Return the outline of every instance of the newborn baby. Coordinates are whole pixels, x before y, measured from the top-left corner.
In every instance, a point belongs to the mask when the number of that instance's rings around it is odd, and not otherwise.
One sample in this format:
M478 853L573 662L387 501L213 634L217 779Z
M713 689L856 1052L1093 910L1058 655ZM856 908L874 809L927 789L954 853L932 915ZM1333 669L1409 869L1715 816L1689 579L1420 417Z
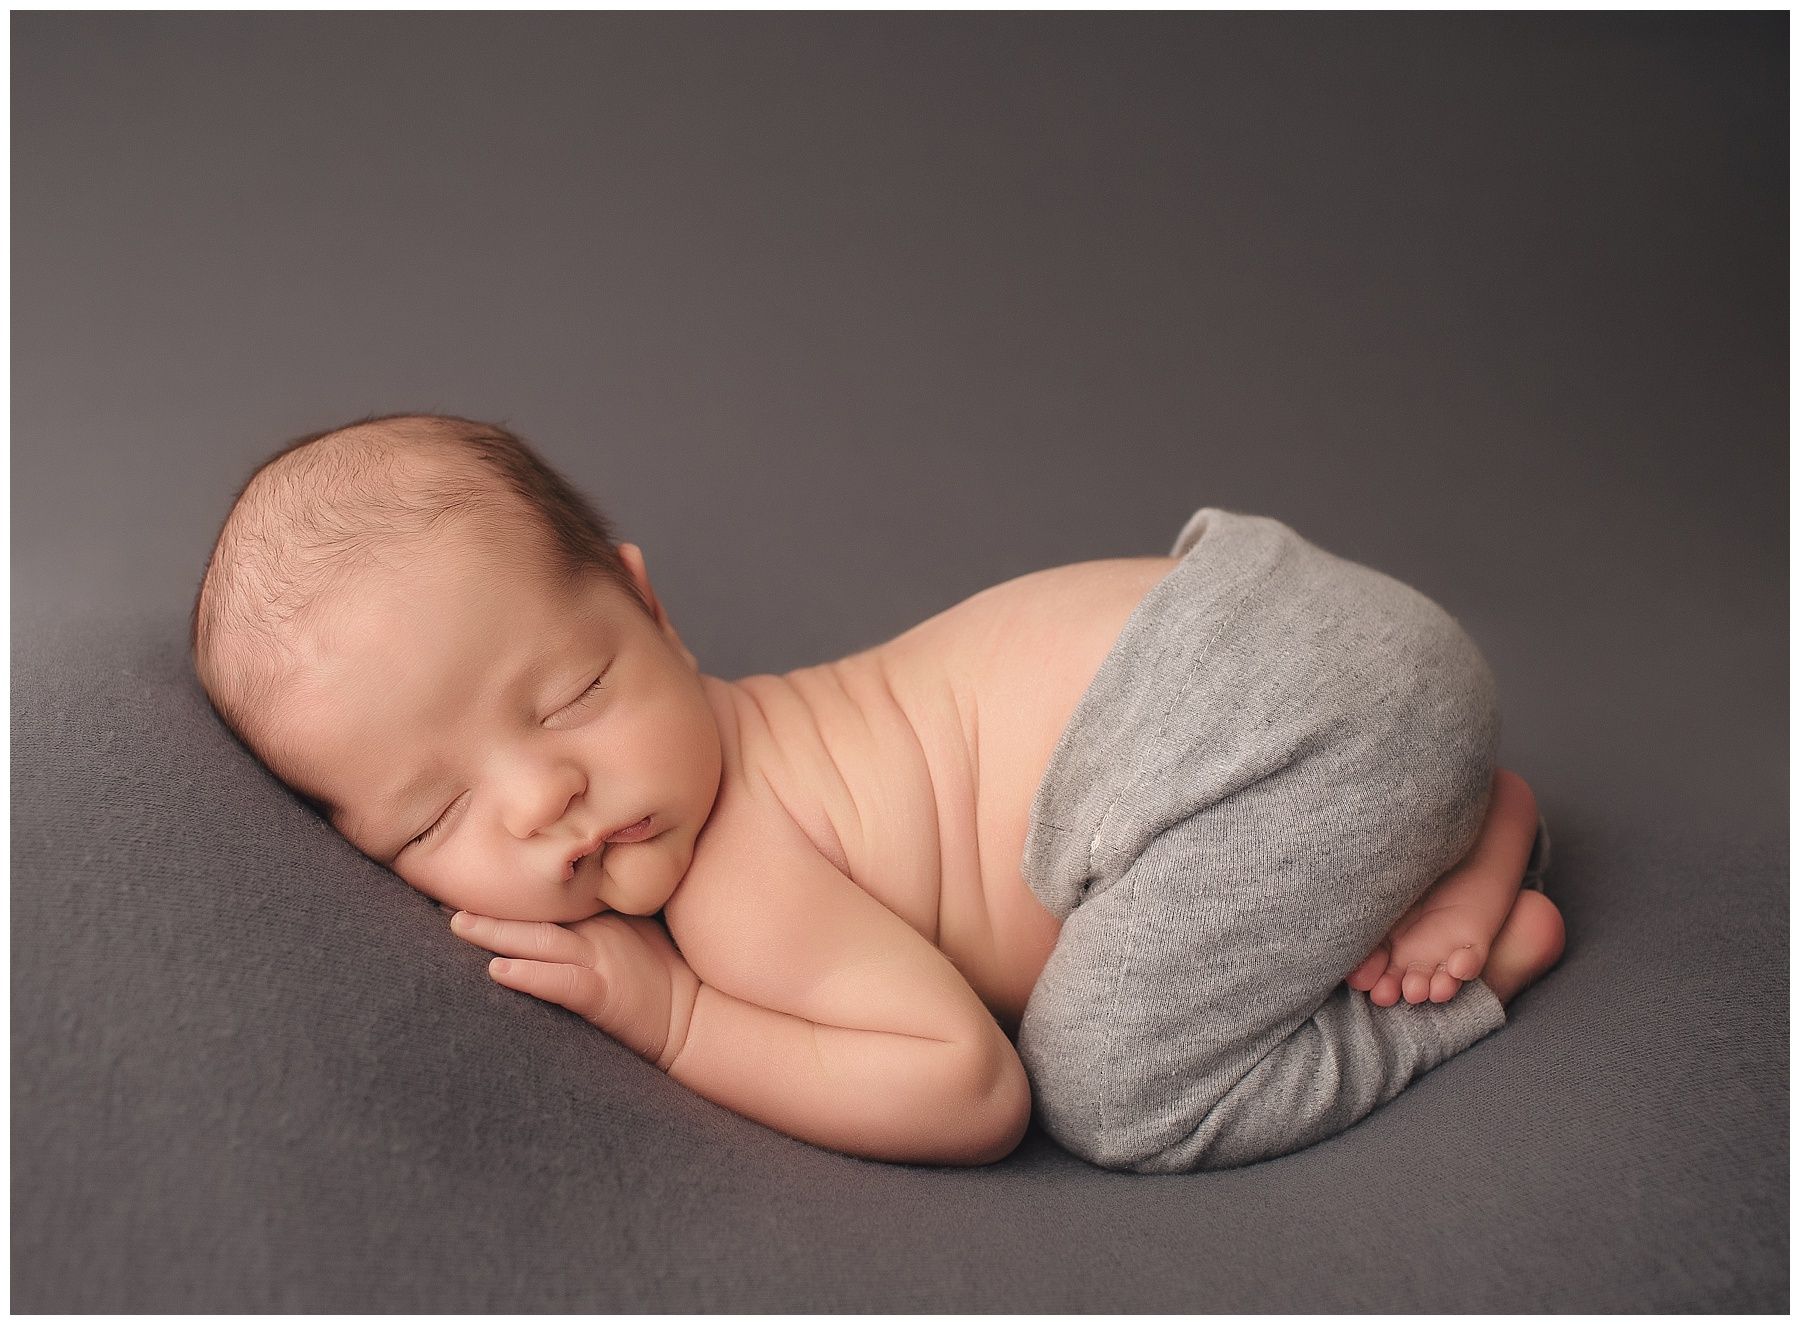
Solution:
M1394 783L1298 757L1337 747L1312 730L1276 762L1240 758L1221 731L1178 746L1168 733L1249 703L1175 704L1128 671L1148 659L1189 685L1237 675L1217 649L1151 658L1146 644L1189 573L1224 582L1220 548L1270 549L1411 591L1311 549L1276 522L1205 509L1184 530L1180 554L1088 562L1035 572L981 592L886 643L832 663L729 681L702 674L653 589L644 558L522 442L501 427L447 416L390 415L297 440L262 465L234 503L204 574L192 621L195 671L219 716L247 748L359 850L450 910L453 933L494 953L493 980L572 1010L700 1095L807 1142L877 1159L942 1164L988 1164L1018 1145L1037 1103L1053 1137L1098 1164L1149 1172L1219 1167L1296 1149L1351 1124L1416 1076L1505 1020L1497 1009L1556 962L1564 937L1555 904L1520 885L1540 822L1526 784L1491 764L1491 723L1439 790L1428 751ZM1301 730L1307 694L1289 685L1255 731ZM1130 798L1104 776L1139 752L1167 752ZM1388 693L1373 655L1333 657L1359 693ZM1337 725L1382 730L1383 749L1412 750L1400 721ZM1145 808L1144 786L1175 794L1169 814ZM1135 729L1116 714L1138 702L1154 708ZM1220 626L1206 640L1249 640Z

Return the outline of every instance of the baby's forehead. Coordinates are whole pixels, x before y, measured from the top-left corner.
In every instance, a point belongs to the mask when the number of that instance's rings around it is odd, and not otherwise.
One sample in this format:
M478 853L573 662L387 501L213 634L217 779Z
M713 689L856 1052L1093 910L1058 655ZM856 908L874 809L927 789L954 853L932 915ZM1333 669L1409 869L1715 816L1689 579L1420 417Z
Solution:
M625 595L600 574L564 575L557 569L517 558L464 555L478 549L443 545L419 549L401 566L367 567L341 581L297 643L295 664L340 669L364 654L403 655L411 669L429 673L454 665L502 661L554 650L562 640L613 620L623 608Z

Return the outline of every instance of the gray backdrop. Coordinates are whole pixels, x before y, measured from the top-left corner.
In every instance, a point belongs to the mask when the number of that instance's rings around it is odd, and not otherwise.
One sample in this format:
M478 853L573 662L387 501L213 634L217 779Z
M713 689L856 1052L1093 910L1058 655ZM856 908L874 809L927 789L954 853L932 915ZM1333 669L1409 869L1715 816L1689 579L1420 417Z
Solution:
M255 463L286 438L375 411L437 410L506 421L585 487L634 542L702 667L723 677L812 663L874 643L988 585L1049 564L1162 551L1201 504L1276 516L1324 547L1399 576L1448 607L1484 649L1502 686L1504 763L1530 780L1556 834L1569 955L1538 991L1564 1023L1597 1018L1606 1052L1532 1058L1579 1099L1613 1100L1672 1070L1727 1087L1704 1106L1726 1149L1754 1156L1761 1176L1724 1194L1744 1226L1691 1230L1746 1305L1786 1302L1786 1043L1750 1056L1741 1028L1786 1019L1787 16L1780 14L352 14L13 14L13 583L15 632L43 621L183 618L225 505ZM1642 1196L1676 1218L1705 1165ZM1699 1003L1705 1051L1668 1008ZM48 1120L14 1112L15 1151ZM1557 1281L1579 1301L1583 1267Z
M1783 15L1575 14L93 14L14 14L14 594L72 611L128 605L184 612L229 499L254 465L285 438L371 412L434 410L508 421L579 481L635 542L702 666L722 677L804 665L878 641L987 585L1051 563L1164 551L1184 516L1204 503L1275 515L1326 547L1403 577L1465 619L1508 687L1506 760L1551 794L1596 766L1636 810L1768 830L1785 810L1783 724L1769 720L1785 689L1786 58ZM1484 631L1499 606L1525 602L1562 627L1554 637Z

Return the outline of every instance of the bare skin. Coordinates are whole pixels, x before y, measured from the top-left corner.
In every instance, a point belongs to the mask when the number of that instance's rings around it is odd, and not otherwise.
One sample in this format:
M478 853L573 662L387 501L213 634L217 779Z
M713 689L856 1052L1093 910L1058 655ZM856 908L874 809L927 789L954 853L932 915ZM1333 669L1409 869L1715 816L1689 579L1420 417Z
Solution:
M1525 889L1519 895L1491 950L1488 966L1482 971L1482 978L1502 1004L1509 1004L1516 995L1555 965L1564 950L1564 926L1560 911L1552 901L1540 892Z
M1564 930L1559 909L1544 894L1520 888L1539 816L1531 789L1520 776L1503 768L1496 772L1487 816L1470 851L1403 915L1386 937L1346 979L1351 988L1367 992L1375 1005L1449 1001L1467 980L1480 976L1503 1004L1553 966L1564 949Z

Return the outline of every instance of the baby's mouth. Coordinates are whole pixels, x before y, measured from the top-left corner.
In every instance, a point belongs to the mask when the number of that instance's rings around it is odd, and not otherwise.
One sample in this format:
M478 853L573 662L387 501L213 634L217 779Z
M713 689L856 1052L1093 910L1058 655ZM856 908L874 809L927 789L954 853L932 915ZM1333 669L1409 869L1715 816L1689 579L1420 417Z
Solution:
M565 874L565 882L573 879L580 868L587 860L599 857L605 850L608 844L621 843L635 843L657 834L656 817L654 812L609 834L591 851L570 861Z
M604 840L609 843L633 843L654 835L654 814L645 816L638 821L614 832Z

